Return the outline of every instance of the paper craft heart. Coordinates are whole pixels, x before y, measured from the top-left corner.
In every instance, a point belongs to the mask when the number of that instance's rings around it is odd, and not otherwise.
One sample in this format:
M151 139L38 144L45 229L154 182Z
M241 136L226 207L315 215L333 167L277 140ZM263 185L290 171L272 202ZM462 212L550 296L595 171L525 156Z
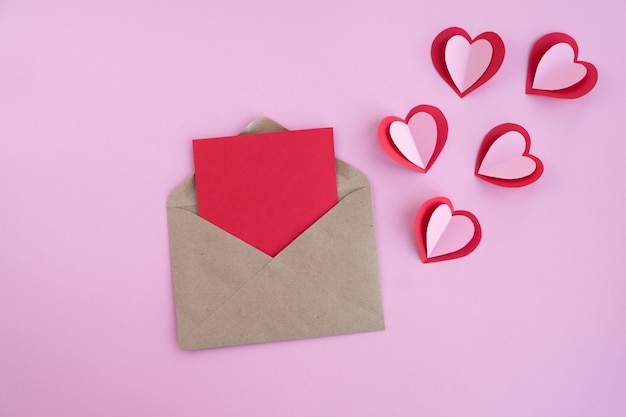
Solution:
M472 39L465 30L457 27L452 27L443 31L434 39L431 50L431 56L434 67L447 84L462 98L482 85L492 78L502 65L505 54L504 44L500 36L493 32L485 32Z
M379 141L385 152L397 162L405 166L423 173L427 172L440 154L447 139L448 125L444 115L438 108L428 105L419 105L410 110L405 120L391 115L383 119L379 125L378 132Z
M480 225L476 217L468 211L455 211L450 200L444 197L435 197L425 202L418 211L415 222L415 230L420 257L424 263L448 260L465 256L472 252L480 242L482 234Z
M526 87L526 93L531 94L559 98L572 99L580 97L591 91L597 82L598 76L596 67L590 63L577 60L578 54L578 45L572 37L563 33L551 33L539 39L532 48L529 60Z
M505 123L494 128L487 133L479 149L475 167L475 175L480 178L490 183L506 187L520 187L533 183L542 175L544 168L540 159L530 153L531 140L529 134L522 126L511 123Z

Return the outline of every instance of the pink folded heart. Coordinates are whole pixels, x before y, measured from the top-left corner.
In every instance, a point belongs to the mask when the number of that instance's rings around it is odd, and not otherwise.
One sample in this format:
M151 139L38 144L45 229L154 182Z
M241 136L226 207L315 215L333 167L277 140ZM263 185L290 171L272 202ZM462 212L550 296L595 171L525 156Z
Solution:
M417 213L415 224L415 229L420 257L424 263L453 259L468 255L476 248L481 238L481 229L478 220L472 213L465 211L454 211L450 200L444 197L436 197L425 202Z
M495 127L485 136L478 153L475 169L475 175L488 182L505 187L518 187L530 184L538 179L543 174L543 165L540 159L530 153L530 135L522 126L511 123L507 123Z
M436 70L460 97L463 97L488 81L498 70L501 66L504 58L505 52L504 44L500 36L493 32L485 32L472 39L462 28L452 27L443 31L434 39L431 50L431 57Z
M396 161L412 169L425 173L432 165L444 147L447 137L447 122L442 112L435 107L427 105L420 105L413 108L404 120L394 116L385 117L380 124L378 131L379 140L384 150Z
M529 59L526 88L526 93L551 97L572 99L580 97L592 90L597 82L598 75L596 67L590 63L578 60L578 45L572 37L563 33L551 33L540 38L533 47Z
M533 89L550 90L561 90L572 86L581 81L587 74L587 70L584 65L575 62L575 56L574 51L570 45L566 43L558 43L550 48L542 57L538 64L535 74L532 86Z
M429 113L423 112L415 114L406 124L402 121L396 121L392 122L389 128L389 133L393 142L401 153L411 162L423 169L425 169L432 156L437 142L437 124L433 117Z
M446 45L445 52L445 58L449 74L457 88L462 93L472 86L485 72L491 63L493 52L493 47L487 40L481 39L471 43L464 37L460 35L456 35L449 39Z

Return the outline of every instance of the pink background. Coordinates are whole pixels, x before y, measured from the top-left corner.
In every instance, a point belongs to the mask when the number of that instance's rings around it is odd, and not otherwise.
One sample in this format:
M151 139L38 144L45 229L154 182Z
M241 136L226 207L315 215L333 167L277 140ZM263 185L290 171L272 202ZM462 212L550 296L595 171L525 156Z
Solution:
M624 0L590 2L529 0L492 5L487 1L265 1L61 1L7 0L0 3L0 191L0 416L264 416L623 417L626 413L626 285L623 254L626 244L625 156ZM385 332L188 352L177 350L165 207L167 194L193 170L191 139L235 134L258 115L268 115L291 129L334 126L336 155L364 171L372 182L382 293L387 328ZM493 79L462 100L436 74L429 57L430 43L440 31L455 24L475 35L491 29L501 35L508 50L503 66ZM579 42L580 58L596 64L600 75L597 87L584 98L567 101L524 95L527 56L534 41L553 30L568 33ZM403 117L416 104L432 104L442 109L451 127L447 145L430 172L424 176L396 164L380 149L375 132L380 119L391 114ZM483 226L483 239L476 251L463 259L425 265L419 260L412 230L413 218L422 201L440 194L449 197L458 209L474 211ZM533 137L532 151L544 161L546 172L538 182L522 189L502 189L473 177L474 158L485 132L504 121L522 124Z

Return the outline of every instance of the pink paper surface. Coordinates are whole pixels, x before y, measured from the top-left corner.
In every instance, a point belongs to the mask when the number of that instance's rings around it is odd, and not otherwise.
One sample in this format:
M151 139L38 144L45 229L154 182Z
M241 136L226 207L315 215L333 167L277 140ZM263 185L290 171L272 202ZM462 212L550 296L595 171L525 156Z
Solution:
M588 4L563 0L500 3L452 0L426 3L405 0L348 2L320 1L217 2L5 0L0 7L0 177L3 195L0 222L0 416L140 416L163 417L250 416L623 417L626 413L626 287L623 257L626 241L623 128L626 56L619 50L626 4L617 0ZM193 171L191 139L234 135L259 115L268 115L292 130L334 126L336 155L363 171L371 181L386 331L382 332L181 353L177 348L165 205L167 194ZM493 29L506 41L507 55L496 77L461 100L435 71L429 55L436 34L456 23L473 35ZM524 94L528 57L534 41L555 30L575 37L583 60L594 63L601 75L593 91L573 101ZM382 151L375 129L386 115L403 115L420 102L442 109L451 127L445 149L426 175L401 166ZM412 224L420 204L437 194L449 197L457 208L470 210L480 219L483 234L479 249L461 259L423 264L417 254ZM542 157L546 173L531 186L512 189L494 186L473 176L477 149L489 128L508 121L522 124L532 135L532 153Z
M393 121L389 127L389 135L391 136L393 143L403 156L412 163L424 169L426 165L423 161L423 159L428 160L428 155L424 152L426 158L422 158L422 154L418 148L418 144L408 124L407 124L402 121Z
M550 48L542 57L537 67L532 87L537 89L550 90L560 90L571 86L577 83L585 77L587 70L584 65L574 62L574 51L571 46L566 43L558 43Z
M401 165L422 173L426 173L436 161L446 144L448 133L448 124L444 114L436 106L421 104L412 108L404 119L394 116L387 116L380 121L377 131L379 142L383 150L394 161Z
M469 218L458 215L452 215L450 208L447 205L443 204L437 207L431 216L428 225L426 240L427 246L427 253L429 257L434 257L444 255L461 249L468 244L474 235L474 226L472 222Z
M431 114L424 112L419 112L412 116L408 122L408 126L424 162L422 166L423 167L431 160L437 144L437 136L438 132L437 123Z
M437 141L437 125L435 120L431 114L424 112L419 112L412 116L408 122L398 121L392 122L389 126L389 135L396 147L404 157L414 164L424 169L432 157L436 147Z
M537 166L536 162L531 158L524 156L515 156L509 160L500 164L490 166L479 171L480 174L492 177L504 179L516 179L526 177L534 172Z
M502 135L492 144L483 160L478 172L483 175L505 179L515 179L524 177L533 173L537 166L536 162L527 156L523 156L526 146L525 140L521 133L513 130Z
M493 48L489 42L484 39L480 39L470 44L468 40L459 34L451 38L446 45L446 49L445 54L448 70L452 79L459 90L463 92L473 85L483 74L487 69L491 61L493 53Z

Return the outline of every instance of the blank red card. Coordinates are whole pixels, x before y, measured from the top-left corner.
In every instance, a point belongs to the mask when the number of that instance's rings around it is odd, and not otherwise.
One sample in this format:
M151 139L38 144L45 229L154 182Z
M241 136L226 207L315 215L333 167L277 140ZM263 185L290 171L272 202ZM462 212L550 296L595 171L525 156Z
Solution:
M338 202L332 128L286 131L229 137L193 140L193 145L198 212L201 217L271 256L275 256Z

